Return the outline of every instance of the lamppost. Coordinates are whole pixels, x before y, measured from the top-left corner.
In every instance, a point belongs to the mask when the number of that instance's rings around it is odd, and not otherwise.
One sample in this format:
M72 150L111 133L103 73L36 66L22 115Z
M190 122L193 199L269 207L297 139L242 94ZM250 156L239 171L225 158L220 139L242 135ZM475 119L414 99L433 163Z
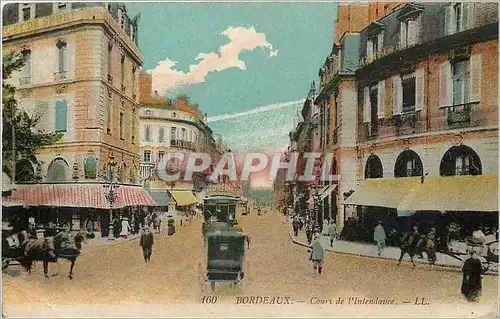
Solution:
M113 222L113 213L112 215L113 208L118 196L118 190L120 186L113 180L113 176L111 169L110 170L110 180L109 184L105 185L103 185L103 187L105 191L105 197L109 205L109 230L108 239L110 240L114 240L114 236L113 231L114 231Z

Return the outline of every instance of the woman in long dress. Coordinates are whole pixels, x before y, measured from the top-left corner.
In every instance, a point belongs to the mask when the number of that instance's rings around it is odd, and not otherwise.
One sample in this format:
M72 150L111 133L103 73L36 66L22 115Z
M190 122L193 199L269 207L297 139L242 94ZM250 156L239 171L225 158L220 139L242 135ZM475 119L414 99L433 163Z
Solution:
M326 217L323 221L322 234L322 235L327 236L329 236L329 221Z
M124 218L121 225L121 229L120 236L126 238L127 238L130 230L130 226L128 220L128 218Z

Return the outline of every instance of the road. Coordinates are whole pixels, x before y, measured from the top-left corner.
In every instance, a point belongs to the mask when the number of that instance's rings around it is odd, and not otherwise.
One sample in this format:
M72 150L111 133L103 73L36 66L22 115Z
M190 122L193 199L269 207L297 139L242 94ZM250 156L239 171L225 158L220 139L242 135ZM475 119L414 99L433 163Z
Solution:
M162 233L155 236L152 260L149 264L145 263L137 240L103 248L97 251L83 252L76 264L73 281L68 279L69 263L63 261L58 265L51 265L51 273L59 273L45 281L40 263L36 265L36 271L29 276L21 272L18 266L9 267L8 272L2 274L4 315L13 316L29 314L111 316L124 315L173 316L188 315L222 316L240 300L236 297L286 297L294 304L286 306L243 306L239 315L338 316L366 315L399 316L497 316L498 302L498 277L485 276L483 280L483 295L478 303L467 303L460 295L461 274L440 269L431 270L423 265L414 270L409 263L397 267L395 262L327 253L323 275L313 272L306 248L293 244L289 237L290 224L283 224L279 216L273 212L260 216L253 214L245 217L243 222L244 231L251 233L252 243L247 253L248 269L245 286L235 289L225 286L217 286L215 292L201 290L201 277L199 263L206 257L201 236L201 221L196 220L190 225L177 227L177 232L173 237ZM369 305L347 305L349 297L391 299L397 304L389 306ZM202 296L217 295L217 305L201 305ZM318 300L336 303L339 298L344 299L344 305L319 305ZM416 298L425 298L422 305L415 305Z

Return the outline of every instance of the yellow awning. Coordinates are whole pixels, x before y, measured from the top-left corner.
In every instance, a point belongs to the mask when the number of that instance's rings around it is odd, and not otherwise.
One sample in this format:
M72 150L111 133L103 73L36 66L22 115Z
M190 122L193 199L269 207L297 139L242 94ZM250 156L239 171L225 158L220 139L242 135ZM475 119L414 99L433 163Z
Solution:
M177 206L186 206L198 203L199 201L195 195L190 191L170 191L170 192L177 203Z
M411 189L420 185L421 179L420 177L413 177L409 178L399 178L385 179L381 178L377 179L368 179L364 181L346 201L345 204L361 205L366 206L376 206L383 207L398 208Z
M425 210L440 211L498 211L498 177L489 175L479 175L475 176L452 176L448 177L434 176L426 176L423 183L419 182L418 187L412 189L400 204L398 209L412 211L421 211Z

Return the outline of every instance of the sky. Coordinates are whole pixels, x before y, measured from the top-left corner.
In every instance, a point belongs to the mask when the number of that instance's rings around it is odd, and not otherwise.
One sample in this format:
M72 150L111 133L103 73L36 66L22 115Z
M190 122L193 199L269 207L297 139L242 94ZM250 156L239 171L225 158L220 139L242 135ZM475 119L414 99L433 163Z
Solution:
M333 24L336 17L336 3L246 3L127 3L127 10L130 16L141 13L138 33L139 47L145 58L144 70L153 74L153 88L161 94L173 98L180 94L186 94L208 115L209 125L216 134L221 134L234 152L240 153L259 150L285 150L289 143L288 133L296 126L297 116L313 81L318 81L318 71L331 51L333 43Z

